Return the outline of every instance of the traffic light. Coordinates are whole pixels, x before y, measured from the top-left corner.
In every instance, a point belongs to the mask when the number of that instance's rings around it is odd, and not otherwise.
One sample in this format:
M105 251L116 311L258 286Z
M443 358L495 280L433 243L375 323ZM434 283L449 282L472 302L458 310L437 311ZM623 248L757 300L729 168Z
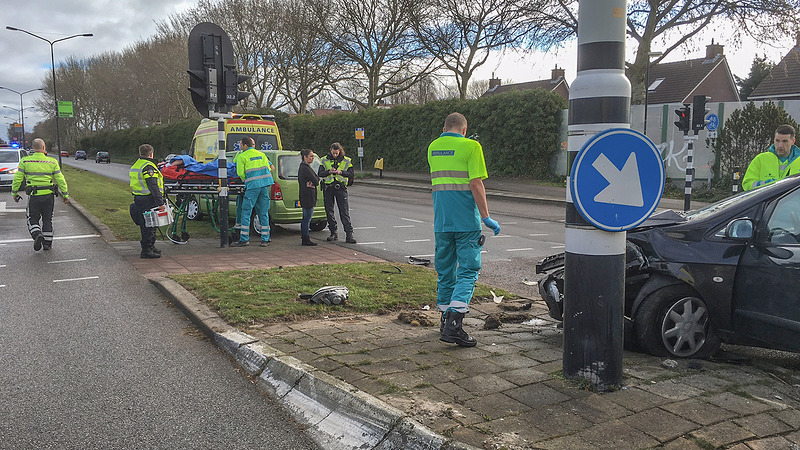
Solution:
M235 68L231 41L227 34L217 25L206 21L195 26L190 33L188 44L190 88L193 103L197 109L204 117L208 117L211 111L226 113L229 101L226 95L225 75L228 70Z
M239 91L238 89L238 85L250 79L250 76L238 74L234 68L226 68L224 73L225 93L225 105L232 106L238 104L239 101L244 99L251 95L251 92Z
M688 104L684 104L683 108L675 110L675 112L679 117L678 121L674 122L678 129L683 132L688 132L690 129L690 108Z
M710 110L706 108L706 104L710 101L710 97L703 95L695 95L693 98L693 103L692 130L697 132L705 128L708 122L705 118L710 111Z

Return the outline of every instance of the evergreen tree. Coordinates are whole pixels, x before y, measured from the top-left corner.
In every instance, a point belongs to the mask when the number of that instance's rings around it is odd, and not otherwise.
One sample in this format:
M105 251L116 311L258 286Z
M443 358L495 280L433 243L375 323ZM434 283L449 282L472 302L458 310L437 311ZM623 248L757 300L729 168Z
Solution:
M734 76L736 84L739 88L740 99L743 101L747 100L749 96L758 85L767 77L774 66L774 63L766 60L766 54L760 57L756 55L752 63L749 74L746 78L741 78L737 76Z

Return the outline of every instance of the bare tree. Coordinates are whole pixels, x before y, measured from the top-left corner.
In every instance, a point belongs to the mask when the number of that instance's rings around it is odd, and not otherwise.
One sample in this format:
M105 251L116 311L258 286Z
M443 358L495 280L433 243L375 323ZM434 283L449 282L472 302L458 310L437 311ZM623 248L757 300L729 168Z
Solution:
M795 32L799 22L800 0L633 0L628 2L627 34L637 42L636 56L633 62L628 64L628 75L632 84L632 103L638 103L644 96L644 79L649 56L655 39L663 40L665 47L657 49L663 54L651 62L656 63L662 60L669 54L685 45L709 26L725 23L732 26L734 33L734 43L746 36L761 42L770 42ZM540 22L549 24L549 28L542 31L563 36L577 33L577 20L578 0L528 0L523 4L531 17L537 17Z
M465 100L468 96L469 82L475 70L485 63L492 50L501 50L511 47L520 47L524 44L525 38L534 34L530 29L532 22L524 9L518 8L518 0L435 0L422 3L414 11L414 27L425 48L442 64L444 68L455 76L460 98Z
M305 0L306 7L313 12L322 36L336 51L338 63L329 75L329 81L332 87L340 96L362 108L375 107L379 102L407 89L437 68L414 33L411 20L411 9L418 6L409 0Z

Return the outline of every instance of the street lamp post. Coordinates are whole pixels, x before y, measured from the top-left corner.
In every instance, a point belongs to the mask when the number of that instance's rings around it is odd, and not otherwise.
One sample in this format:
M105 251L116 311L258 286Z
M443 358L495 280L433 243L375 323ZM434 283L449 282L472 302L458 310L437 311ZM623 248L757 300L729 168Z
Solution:
M61 156L60 133L59 126L58 102L56 87L56 78L54 60L54 54L53 45L58 42L77 37L92 37L93 33L78 34L58 39L52 41L25 30L9 26L5 28L12 31L19 31L49 43L50 47L52 76L55 112L55 117L57 137L57 141L59 166L62 164Z
M0 90L7 90L15 93L20 96L20 112L21 116L22 128L22 141L23 149L26 149L25 130L24 113L21 112L24 108L23 107L23 96L24 94L36 91L41 91L45 89L39 88L29 90L22 92L17 91L9 88L0 86Z
M647 64L646 69L645 91L644 106L644 110L643 131L646 136L647 134L647 125L648 103L649 81L649 73L651 58L654 57L658 57L662 55L662 52L648 52Z
M22 140L23 150L25 147L25 143L24 138L25 134L24 127L24 110L29 109L35 109L35 107L31 106L19 109L5 105L1 107L14 110L18 112L18 116L17 123L22 122Z

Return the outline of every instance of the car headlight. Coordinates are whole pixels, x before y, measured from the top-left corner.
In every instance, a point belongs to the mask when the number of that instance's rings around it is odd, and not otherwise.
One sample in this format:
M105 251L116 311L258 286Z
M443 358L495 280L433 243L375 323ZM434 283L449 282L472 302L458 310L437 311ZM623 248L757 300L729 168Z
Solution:
M11 168L5 173L11 174L15 174L18 170L18 168Z

